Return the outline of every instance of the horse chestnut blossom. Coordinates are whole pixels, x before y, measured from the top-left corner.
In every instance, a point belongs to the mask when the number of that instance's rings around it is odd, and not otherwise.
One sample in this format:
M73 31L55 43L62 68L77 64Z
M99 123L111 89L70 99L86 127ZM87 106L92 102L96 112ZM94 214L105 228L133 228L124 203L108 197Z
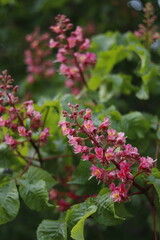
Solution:
M26 41L30 44L29 50L28 48L25 52L25 62L27 66L27 70L28 74L27 79L28 83L32 83L36 81L37 76L47 78L51 78L55 72L53 65L53 61L50 59L51 51L48 45L48 42L50 37L49 33L40 34L40 29L38 28L36 28L32 34L28 34L26 37Z
M14 81L5 69L0 76L0 111L1 115L0 120L0 128L3 129L4 127L7 129L7 133L3 136L2 134L2 141L10 147L11 149L16 151L19 156L18 146L25 144L27 142L31 144L38 156L39 160L41 160L41 158L38 146L45 144L48 138L49 134L49 129L43 127L43 123L41 114L37 111L35 111L32 100L23 102L22 104L19 103L19 99L15 95L19 87L11 85ZM34 140L32 137L33 133L37 135L37 140L34 135ZM3 131L0 133L3 134Z
M49 45L51 49L57 48L56 62L60 62L59 72L67 78L65 84L67 88L70 88L73 94L77 95L85 85L87 88L87 83L84 75L89 67L93 67L96 62L96 58L95 54L87 51L90 46L90 40L84 37L83 30L80 26L76 27L75 31L70 32L73 26L69 19L64 15L57 15L56 19L56 25L49 27L56 35L55 39L51 38L49 42Z
M73 105L69 103L68 105L70 112L63 111L63 115L71 121L65 121L59 122L60 127L61 126L63 134L67 136L70 144L74 148L74 152L82 154L82 159L85 161L89 161L93 164L90 169L91 171L91 177L95 177L99 181L109 186L111 192L110 196L114 202L124 202L128 200L130 195L129 191L131 190L132 185L139 189L143 193L147 190L137 183L135 180L137 176L143 173L149 175L153 166L154 160L150 157L141 157L139 153L137 148L132 146L131 144L126 144L126 135L122 132L118 132L110 127L111 124L108 118L105 118L103 122L99 126L95 126L95 125L92 119L92 113L91 109L85 109L79 110L79 104ZM90 144L88 144L90 140Z
M146 46L146 47L150 47L151 44L156 41L160 38L160 35L158 31L158 27L154 24L157 17L156 16L154 13L154 8L152 4L153 3L147 2L143 10L144 14L143 24L139 24L139 29L134 32L134 35L141 40L143 41Z

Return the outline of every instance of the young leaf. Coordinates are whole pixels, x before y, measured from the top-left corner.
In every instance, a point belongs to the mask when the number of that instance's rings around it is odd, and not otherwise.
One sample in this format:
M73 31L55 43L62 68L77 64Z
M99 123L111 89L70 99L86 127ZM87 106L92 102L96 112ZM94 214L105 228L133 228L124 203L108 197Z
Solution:
M71 237L76 240L84 240L84 223L86 219L87 218L92 215L92 214L96 212L97 208L94 204L93 206L90 206L87 211L87 212L78 222L73 228L71 231Z

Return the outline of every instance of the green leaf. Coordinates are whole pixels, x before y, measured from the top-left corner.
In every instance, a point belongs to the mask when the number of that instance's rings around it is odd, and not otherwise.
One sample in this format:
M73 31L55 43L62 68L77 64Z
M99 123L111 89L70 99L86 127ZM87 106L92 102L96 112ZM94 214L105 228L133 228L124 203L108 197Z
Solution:
M143 84L142 84L140 88L139 89L136 94L137 98L144 100L147 100L149 97L149 91L148 86L147 86Z
M87 211L83 217L78 221L76 225L72 228L71 233L71 237L76 240L84 240L84 223L86 219L87 218L92 215L92 214L96 212L97 208L94 204L93 206L88 207Z
M0 167L3 168L8 168L13 167L13 166L16 161L16 157L14 155L13 157L13 152L11 152L7 145L5 143L1 143L0 146Z
M118 32L112 33L114 32L108 32L104 34L100 34L98 35L93 37L92 40L92 46L91 51L97 52L104 51L108 50L109 49L115 45L113 44L115 44L119 33Z
M149 130L150 126L150 123L147 121L146 120L141 112L136 111L134 112L133 112L123 115L122 120L121 131L123 131L130 137L128 138L134 139L139 138L143 138L145 133Z
M0 224L4 224L12 220L17 216L19 209L20 205L19 200L19 196L16 185L14 181L11 181L7 183L0 186Z
M122 216L118 216L117 212L116 214L115 204L111 198L109 193L107 193L101 196L97 196L96 198L89 199L93 202L91 203L94 204L97 206L97 210L95 214L94 215L95 220L100 224L102 224L106 226L110 226L118 224L125 220L125 218L122 214ZM120 210L119 211L120 213Z
M80 163L74 172L72 177L69 183L72 184L85 184L87 183L89 178L91 174L90 170L91 164L89 161L80 161Z
M138 44L132 44L128 46L127 49L131 51L132 51L137 54L141 61L141 64L139 70L138 68L138 73L142 75L148 74L151 69L151 66L150 55L146 48L145 49L142 45Z
M98 61L97 61L95 69L92 72L92 76L88 83L89 88L92 90L96 90L99 86L101 83L111 71L115 65L116 64L126 58L128 53L125 47L123 46L114 46L113 48L108 51L103 52L99 52L98 57Z
M48 203L49 198L48 193L49 189L56 184L56 181L51 177L49 173L39 168L34 167L30 167L28 171L23 175L23 179L21 179L19 180L20 184L20 189L19 187L20 194L26 205L30 208L38 211L52 207L53 207L53 205Z
M37 239L40 240L67 240L67 235L66 224L64 220L62 219L58 220L55 220L57 221L51 220L43 220L41 224L38 226L37 233Z
M158 195L159 199L160 202L160 171L157 169L152 169L152 172L150 176L148 178L150 184L151 182L154 186Z
M88 213L88 208L93 205L92 203L90 204L89 205L87 201L84 202L79 204L77 204L72 206L67 212L66 219L68 228L71 230L78 222L82 217Z

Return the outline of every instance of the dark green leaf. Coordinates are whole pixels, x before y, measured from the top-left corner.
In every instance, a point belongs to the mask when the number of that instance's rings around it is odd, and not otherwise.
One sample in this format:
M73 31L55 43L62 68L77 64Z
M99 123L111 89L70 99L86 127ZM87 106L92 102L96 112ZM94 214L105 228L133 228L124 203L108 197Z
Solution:
M72 184L83 184L87 183L89 178L91 174L90 170L91 164L89 161L80 161L80 163L74 172L72 177L69 183Z
M41 224L39 226L37 230L37 239L40 240L67 240L67 235L66 224L64 220L62 219L56 221L52 220L43 220Z
M20 204L19 201L19 196L16 185L14 181L10 181L10 182L4 184L0 186L0 224L4 224L14 219L18 213Z
M48 203L49 198L48 193L49 189L56 184L56 181L51 177L49 173L39 168L34 167L30 167L28 171L23 175L23 179L19 180L20 184L20 189L19 187L20 194L26 205L30 208L38 211L44 209L51 208L54 206Z

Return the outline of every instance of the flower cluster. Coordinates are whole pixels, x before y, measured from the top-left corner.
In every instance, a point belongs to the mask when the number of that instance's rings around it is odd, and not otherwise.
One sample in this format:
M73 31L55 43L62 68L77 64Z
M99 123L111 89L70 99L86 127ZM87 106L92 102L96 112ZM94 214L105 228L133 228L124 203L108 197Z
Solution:
M89 67L95 65L96 59L96 55L86 50L90 47L90 41L88 38L84 38L83 29L79 26L76 27L75 31L69 32L74 27L70 22L70 20L63 15L58 15L55 19L57 23L49 28L56 34L55 41L52 37L50 40L49 45L51 49L56 48L58 49L56 57L56 61L60 63L59 71L66 77L66 87L70 88L73 94L77 95L79 93L83 86L87 86L87 82L86 82L84 74Z
M78 110L79 106L77 105L73 105L69 103L68 105L71 112L63 111L64 118L65 116L71 120L69 121L58 122L61 127L63 134L67 135L70 145L72 145L75 153L79 153L82 154L82 159L85 161L89 161L92 163L91 172L91 177L96 177L97 180L102 182L108 185L111 191L111 198L116 202L122 201L126 201L129 197L129 191L132 185L139 186L135 181L135 179L139 174L143 173L150 174L153 164L154 160L149 157L141 157L139 153L137 148L132 146L131 144L126 144L126 138L124 132L118 132L114 129L110 128L110 123L108 118L105 118L103 122L99 126L95 126L92 120L92 114L91 109L82 110ZM139 189L143 190L141 187Z
M27 66L28 75L27 77L27 81L30 83L32 83L36 81L37 76L48 78L52 77L52 76L55 72L55 71L53 67L53 61L49 59L49 57L51 53L51 51L48 45L48 42L50 37L49 33L40 34L40 29L38 28L36 28L33 33L26 36L26 41L30 44L30 48L25 51L25 62Z
M12 150L18 150L18 145L22 145L26 142L30 142L33 147L36 151L40 158L38 148L38 144L45 144L48 138L49 134L49 129L43 127L42 117L40 113L34 110L33 102L32 100L19 104L19 99L15 95L18 89L18 86L12 87L13 80L9 74L8 76L7 70L4 70L0 76L0 115L1 113L0 122L0 126L3 134L3 130L4 126L7 130L7 134L3 135L3 142L9 145ZM34 141L33 138L33 134L34 135ZM36 140L35 138L36 134Z
M143 8L144 13L144 17L143 24L140 24L138 30L134 32L135 36L136 36L141 40L143 41L146 46L146 47L150 47L151 43L155 42L160 36L158 32L157 31L157 26L154 25L154 24L156 17L154 14L154 10L153 5L149 2L147 3L146 4L144 10Z

